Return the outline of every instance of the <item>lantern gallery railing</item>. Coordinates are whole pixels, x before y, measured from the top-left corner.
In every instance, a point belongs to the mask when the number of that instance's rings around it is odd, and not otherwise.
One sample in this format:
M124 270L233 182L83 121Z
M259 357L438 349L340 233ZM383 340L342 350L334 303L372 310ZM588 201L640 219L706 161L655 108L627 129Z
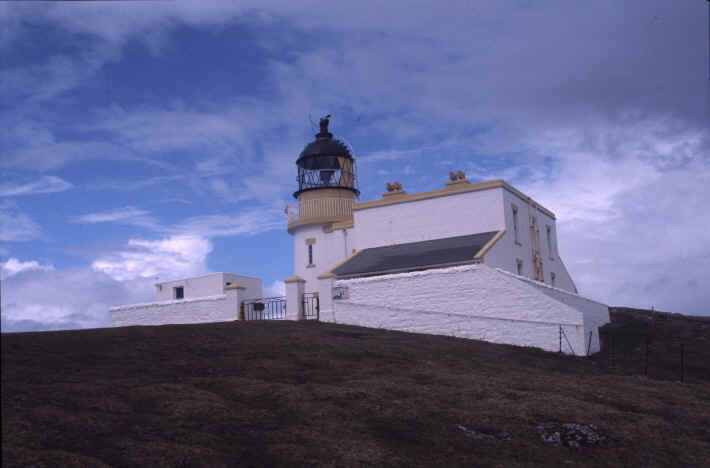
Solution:
M339 198L318 198L320 199L300 200L297 208L291 206L287 207L287 214L289 223L309 218L332 217L347 217L352 216L353 199Z
M326 165L325 168L308 169L308 168L299 167L299 174L297 178L299 185L299 191L315 188L326 188L328 187L357 189L357 182L354 170L354 164L352 160L347 158L328 158L321 157L318 161L318 165ZM328 159L332 159L333 163L332 165L325 164Z

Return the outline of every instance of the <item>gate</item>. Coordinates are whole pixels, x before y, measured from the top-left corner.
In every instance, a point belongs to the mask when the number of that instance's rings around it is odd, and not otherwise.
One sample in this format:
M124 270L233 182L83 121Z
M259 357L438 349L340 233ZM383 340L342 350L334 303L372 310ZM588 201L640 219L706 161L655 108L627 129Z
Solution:
M319 298L318 293L304 293L302 301L304 320L319 320Z
M242 301L240 309L239 320L281 320L285 319L286 303L286 298L282 296L280 297L261 298Z

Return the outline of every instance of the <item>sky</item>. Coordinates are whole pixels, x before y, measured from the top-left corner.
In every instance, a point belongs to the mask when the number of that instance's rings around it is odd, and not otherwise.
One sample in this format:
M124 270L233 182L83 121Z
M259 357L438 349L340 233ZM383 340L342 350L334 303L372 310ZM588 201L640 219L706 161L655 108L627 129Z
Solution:
M352 148L358 164L361 201L379 198L387 182L399 181L409 193L440 188L451 170L464 170L472 182L502 178L557 214L558 249L581 294L606 303L710 316L710 73L707 0L597 0L590 2L511 0L444 2L274 2L260 1L17 2L0 2L0 258L2 262L2 332L107 326L109 306L152 300L155 282L219 271L261 276L266 294L279 294L293 267L292 240L285 227L284 205L294 203L297 155L314 136L319 116L332 113L331 130Z

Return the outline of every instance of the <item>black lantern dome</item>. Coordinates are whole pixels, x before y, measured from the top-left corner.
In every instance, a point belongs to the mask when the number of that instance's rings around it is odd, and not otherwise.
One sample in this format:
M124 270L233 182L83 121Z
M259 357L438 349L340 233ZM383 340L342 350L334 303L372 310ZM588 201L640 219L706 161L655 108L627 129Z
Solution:
M298 176L299 190L292 195L296 198L304 191L326 188L337 188L350 190L359 195L357 184L355 168L355 162L348 147L342 142L334 138L328 129L330 115L320 119L320 132L316 135L316 140L308 144L300 154L296 163L298 167Z

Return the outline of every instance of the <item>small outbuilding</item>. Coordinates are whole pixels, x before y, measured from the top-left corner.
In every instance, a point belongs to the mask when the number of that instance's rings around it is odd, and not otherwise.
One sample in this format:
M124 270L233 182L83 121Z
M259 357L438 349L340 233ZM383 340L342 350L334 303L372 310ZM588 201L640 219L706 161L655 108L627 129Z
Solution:
M111 326L148 325L181 324L237 320L241 301L262 297L262 282L260 278L219 272L206 275L156 283L156 301L145 303L117 306L109 309L109 321Z

